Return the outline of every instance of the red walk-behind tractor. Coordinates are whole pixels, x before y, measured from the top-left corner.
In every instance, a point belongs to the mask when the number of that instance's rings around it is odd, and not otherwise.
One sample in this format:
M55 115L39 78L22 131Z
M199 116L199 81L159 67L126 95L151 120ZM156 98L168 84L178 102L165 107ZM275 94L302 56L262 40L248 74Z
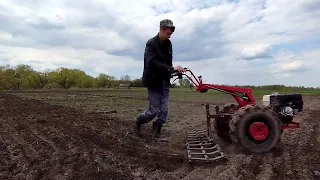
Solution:
M188 153L188 157L190 161L195 160L204 160L209 161L216 160L220 158L226 157L219 145L213 142L211 132L211 124L210 119L214 119L213 124L214 130L218 137L225 141L238 145L243 148L248 152L255 153L264 153L268 152L276 146L280 141L280 137L284 129L293 128L299 128L299 124L293 121L295 115L303 110L303 102L301 94L278 94L264 95L262 99L263 101L262 105L257 105L256 101L253 95L252 89L248 88L237 87L208 84L204 84L200 75L197 79L192 71L186 68L184 73L173 72L172 77L178 76L177 78L181 79L185 76L194 84L197 91L201 93L205 93L209 90L215 90L232 95L237 103L225 104L223 107L215 106L215 114L210 114L209 109L210 105L206 103L207 129L198 131L186 132ZM188 71L192 76L187 75Z

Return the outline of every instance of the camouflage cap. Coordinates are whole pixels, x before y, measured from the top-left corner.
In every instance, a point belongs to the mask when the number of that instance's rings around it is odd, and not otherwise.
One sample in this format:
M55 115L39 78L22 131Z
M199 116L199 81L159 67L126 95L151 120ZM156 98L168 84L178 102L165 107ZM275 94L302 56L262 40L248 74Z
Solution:
M165 20L160 21L160 26L165 26L175 28L175 26L173 24L172 20L168 19L163 19Z

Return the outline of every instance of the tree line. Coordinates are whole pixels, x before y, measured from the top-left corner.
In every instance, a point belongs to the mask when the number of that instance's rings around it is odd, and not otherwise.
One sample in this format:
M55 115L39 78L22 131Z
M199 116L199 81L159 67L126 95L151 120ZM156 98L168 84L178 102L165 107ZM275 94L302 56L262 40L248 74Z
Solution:
M118 79L111 75L101 73L96 77L91 76L87 74L82 70L78 69L73 69L61 67L53 70L47 69L43 71L37 71L33 69L30 65L21 64L13 67L9 65L0 66L0 90L7 90L14 89L12 90L27 89L61 88L65 89L74 88L100 88L123 87L142 87L142 78L133 79L128 75L123 75ZM290 87L282 85L266 85L264 86L240 86L243 87L248 87L254 89L287 90L318 90L318 88L306 87L301 86L297 87ZM190 87L191 82L187 79L183 79L178 81L180 85L174 84L173 85L174 88L179 87Z
M0 66L0 89L4 90L15 89L13 90L24 89L32 89L55 88L61 88L65 89L74 88L105 88L117 86L123 84L137 87L141 86L141 79L137 79L131 80L130 75L124 75L119 79L117 79L113 76L104 73L100 73L96 78L87 74L83 70L77 69L73 69L61 67L54 70L47 69L43 71L37 71L33 69L30 65L21 64L14 67L8 65L4 66Z

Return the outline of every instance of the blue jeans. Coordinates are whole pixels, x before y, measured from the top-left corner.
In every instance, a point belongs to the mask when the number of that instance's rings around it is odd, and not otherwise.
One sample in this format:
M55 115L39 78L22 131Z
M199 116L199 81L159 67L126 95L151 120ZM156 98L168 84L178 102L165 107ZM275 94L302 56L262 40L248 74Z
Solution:
M168 83L164 83L162 88L160 89L154 89L148 88L148 95L149 105L148 109L141 114L138 118L138 120L142 120L146 122L150 122L151 121L156 117L157 117L157 122L159 122L161 124L165 123L167 119L168 113L168 106L169 94L170 88Z

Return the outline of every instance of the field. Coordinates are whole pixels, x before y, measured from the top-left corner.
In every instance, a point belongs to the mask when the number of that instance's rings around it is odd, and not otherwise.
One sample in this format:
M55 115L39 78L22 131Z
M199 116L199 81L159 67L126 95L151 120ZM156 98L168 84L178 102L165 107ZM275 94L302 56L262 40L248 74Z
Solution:
M123 180L138 179L165 179L169 180L182 179L186 180L263 179L267 180L290 179L320 179L320 129L319 125L320 107L320 97L318 92L304 92L304 111L295 119L302 124L300 129L287 130L283 133L281 146L271 153L260 155L251 155L239 153L230 145L224 143L215 137L216 141L227 155L227 161L220 161L208 163L195 163L191 164L187 161L184 131L201 129L206 127L205 107L203 103L218 105L234 101L231 96L211 92L202 94L183 89L173 89L170 97L169 118L161 134L167 138L169 142L152 142L151 137L151 123L143 127L144 138L140 139L133 135L133 126L136 116L147 107L147 95L145 89L134 89L82 90L60 90L5 92L0 93L0 179L26 179L30 180L45 179L80 179L111 179ZM254 94L260 103L262 94L272 92L258 91Z

